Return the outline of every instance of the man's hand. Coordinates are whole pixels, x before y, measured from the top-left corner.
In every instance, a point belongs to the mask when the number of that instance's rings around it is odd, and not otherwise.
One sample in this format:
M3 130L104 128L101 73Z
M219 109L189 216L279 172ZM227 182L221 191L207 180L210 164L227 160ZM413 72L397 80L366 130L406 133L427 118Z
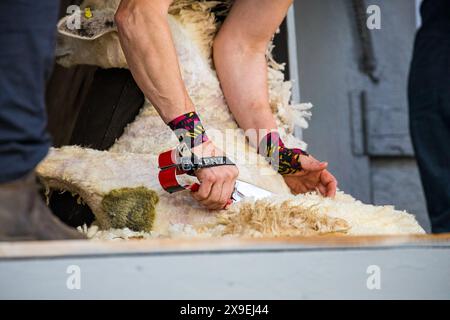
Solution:
M239 172L236 166L228 166L223 166L201 169L196 172L196 176L200 182L200 187L198 191L192 193L193 198L200 202L204 206L209 209L214 210L225 209L234 189L236 179L237 179ZM216 148L210 140L190 150L198 157L220 156L224 154L220 149Z
M337 181L333 175L326 169L328 165L327 163L321 162L310 155L309 156L301 155L300 159L302 170L294 174L282 176L284 177L286 183L294 194L305 193L311 191L319 191L323 196L334 197L336 193Z

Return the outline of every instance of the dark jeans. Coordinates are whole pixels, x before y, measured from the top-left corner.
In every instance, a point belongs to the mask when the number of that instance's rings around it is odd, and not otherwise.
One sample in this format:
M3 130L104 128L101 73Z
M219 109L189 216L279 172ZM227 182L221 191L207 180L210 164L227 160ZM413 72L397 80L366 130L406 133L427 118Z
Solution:
M46 79L49 75L53 62L53 55L55 43L55 35L59 1L55 0L0 0L0 183L14 180L24 176L31 171L45 156L48 151L50 140L46 130L46 115L44 99Z
M435 19L430 17L416 36L413 59L411 66L408 91L410 118L410 129L426 198L433 233L450 232L450 21ZM439 2L427 1L427 5L437 4ZM439 12L429 11L437 16Z

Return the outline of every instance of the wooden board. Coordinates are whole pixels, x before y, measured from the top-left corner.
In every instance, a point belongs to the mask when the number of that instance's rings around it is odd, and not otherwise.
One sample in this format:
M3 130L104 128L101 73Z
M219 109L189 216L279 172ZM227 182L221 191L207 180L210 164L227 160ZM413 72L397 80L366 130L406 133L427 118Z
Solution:
M0 299L233 299L450 299L450 235L430 236L421 236L324 237L269 239L202 239L180 240L160 239L140 241L79 241L0 243Z
M280 238L250 238L172 239L133 240L123 241L102 241L98 240L88 241L81 240L55 241L9 242L0 242L0 259L17 259L80 256L147 253L148 254L164 252L230 251L263 250L274 249L278 250L322 248L356 248L373 247L388 248L398 246L445 246L450 247L450 233L441 235L373 236L323 236Z

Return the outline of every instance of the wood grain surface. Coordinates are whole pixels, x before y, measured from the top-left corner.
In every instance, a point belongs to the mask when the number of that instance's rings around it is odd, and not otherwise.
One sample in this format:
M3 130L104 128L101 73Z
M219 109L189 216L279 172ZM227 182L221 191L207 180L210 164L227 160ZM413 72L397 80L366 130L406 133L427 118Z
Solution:
M278 238L227 238L205 239L162 239L115 241L85 241L87 240L12 242L0 242L0 259L59 257L134 254L150 254L200 252L243 251L266 251L274 250L281 251L285 250L340 249L376 247L385 248L404 246L439 246L450 247L450 233L440 235L413 235L401 236L397 235L387 236L325 236Z

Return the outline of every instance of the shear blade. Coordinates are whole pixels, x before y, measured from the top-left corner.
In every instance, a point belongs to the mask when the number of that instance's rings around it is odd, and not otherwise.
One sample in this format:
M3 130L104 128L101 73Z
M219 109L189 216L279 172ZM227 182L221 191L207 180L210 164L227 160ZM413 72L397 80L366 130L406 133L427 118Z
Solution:
M257 200L272 196L274 194L264 189L258 187L249 183L238 180L237 179L235 186L235 190L232 196L232 198L234 202L238 202L244 199L245 198L253 198Z

